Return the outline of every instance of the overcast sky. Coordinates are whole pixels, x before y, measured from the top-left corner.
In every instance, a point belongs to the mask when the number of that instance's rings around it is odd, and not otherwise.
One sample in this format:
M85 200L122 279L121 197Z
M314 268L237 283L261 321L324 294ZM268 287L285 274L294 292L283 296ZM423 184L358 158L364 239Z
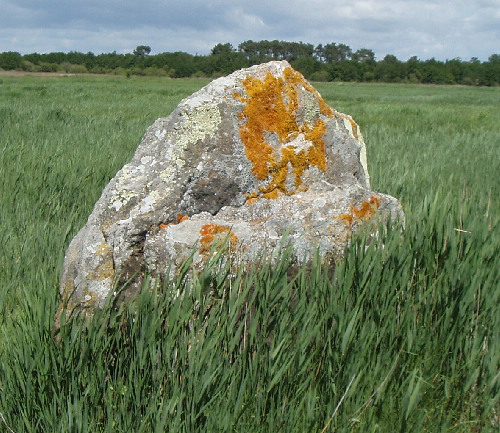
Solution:
M422 60L433 58L441 60L456 58L469 61L472 56L486 61L491 54L500 53L500 0L219 0L0 0L0 52L17 51L22 54L72 51L102 53L132 53L137 45L149 45L153 53L183 51L193 54L208 54L215 44L230 42L236 49L240 42L248 40L273 40L300 41L315 44L335 42L349 45L354 51L361 48L371 48L379 61L387 54L396 55L401 61L416 56Z

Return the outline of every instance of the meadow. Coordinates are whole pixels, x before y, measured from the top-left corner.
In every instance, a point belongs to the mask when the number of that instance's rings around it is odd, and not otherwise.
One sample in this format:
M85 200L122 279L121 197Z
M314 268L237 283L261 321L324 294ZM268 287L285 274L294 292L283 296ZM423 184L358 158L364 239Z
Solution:
M65 250L90 213L104 186L132 155L146 129L156 118L168 115L182 99L205 85L208 80L93 76L39 77L0 76L0 413L0 432L372 432L494 432L500 429L500 245L500 88L342 83L314 83L331 107L354 116L364 135L373 190L397 196L406 211L406 224L402 231L380 226L381 238L367 246L362 234L354 240L343 261L300 270L292 279L287 272L290 262L285 250L277 266L263 264L247 275L229 275L218 260L189 284L181 278L164 287L147 287L130 307L105 310L87 325L77 320L63 325L56 341L52 324L58 301L58 281ZM179 297L171 296L178 289L190 295Z

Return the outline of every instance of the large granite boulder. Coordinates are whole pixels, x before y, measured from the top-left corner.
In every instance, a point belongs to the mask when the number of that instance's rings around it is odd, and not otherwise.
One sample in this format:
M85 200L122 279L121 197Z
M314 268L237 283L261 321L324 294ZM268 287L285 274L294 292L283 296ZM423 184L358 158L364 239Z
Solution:
M321 256L329 259L341 256L354 230L375 215L385 218L395 218L403 214L397 199L370 190L365 145L359 128L352 118L329 107L315 89L285 61L255 66L216 80L182 101L169 117L157 119L148 129L131 162L124 166L105 188L86 224L72 241L67 251L63 268L60 290L63 300L59 313L73 309L102 307L109 296L126 282L125 296L138 290L146 273L157 279L169 278L194 251L193 268L201 267L220 241L225 241L226 253L235 257L240 267L258 258L265 251L270 254L287 243L298 263L305 262L318 250Z

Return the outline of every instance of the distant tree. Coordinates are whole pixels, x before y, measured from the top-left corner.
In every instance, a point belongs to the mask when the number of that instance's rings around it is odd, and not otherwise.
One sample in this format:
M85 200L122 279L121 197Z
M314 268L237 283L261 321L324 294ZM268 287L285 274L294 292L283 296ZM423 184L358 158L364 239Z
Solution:
M500 54L492 54L488 59L488 60L491 64L500 65Z
M489 57L488 62L486 62L482 65L484 70L483 76L483 80L482 84L490 86L495 85L500 85L500 54L494 54Z
M395 56L391 54L388 54L384 57L383 62L386 64L395 64L399 63L399 61L396 56Z
M376 77L379 81L386 82L399 82L403 80L405 75L405 69L402 62L399 61L396 56L389 54L384 57L384 59L378 63L375 71Z
M53 52L51 53L43 54L43 61L47 63L50 63L59 64L65 61L66 61L66 54L63 52Z
M324 48L322 44L318 44L315 48L314 51L314 55L318 61L323 62L325 62L326 61L324 57Z
M143 58L150 54L151 50L151 48L150 46L140 45L141 46L137 46L133 53L136 57L141 58Z
M352 55L352 51L350 47L344 44L329 43L324 46L319 45L316 49L316 54L324 61L328 63L339 63L351 59Z
M7 70L13 70L21 68L22 62L22 57L20 53L16 52L8 51L10 52L4 52L0 54L0 68Z
M356 62L351 60L347 60L339 64L339 77L341 81L359 81L360 77L359 64Z
M95 66L95 62L96 58L94 53L89 51L84 55L85 57L85 66L90 70L92 70Z
M251 40L250 40L243 42L238 45L238 50L243 53L247 60L252 61L255 57L259 56L258 55L257 43Z
M362 48L353 53L352 56L352 60L362 63L371 63L375 61L375 55L373 51L369 49L363 48Z
M303 74L307 79L312 79L313 74L319 71L322 64L316 59L312 56L303 56L291 62L292 67Z
M444 65L447 73L452 75L454 84L462 84L465 74L465 69L463 63L460 59L456 58L451 60L447 60Z
M211 55L217 55L231 53L235 51L232 45L229 43L221 44L223 43L219 43L213 47L211 51Z
M171 57L171 53L159 53L159 54L152 56L153 60L153 65L159 68L162 68L168 71L170 69L169 65L169 61Z
M454 84L456 83L454 75L450 71L450 67L445 64L444 62L436 60L435 57L420 63L419 69L421 76L421 82L425 84Z
M59 68L59 65L56 63L44 62L40 62L39 69L40 72L57 72Z
M125 64L124 60L126 55L117 54L115 50L114 52L110 53L96 55L94 61L95 65L101 68L113 70L120 67L131 66L131 64ZM127 57L128 56L133 58L133 56L128 53Z
M327 70L323 69L316 72L311 75L310 80L315 81L321 82L325 82L330 81L331 77L330 78L330 74Z
M204 61L201 57L199 60L199 70L207 75L214 76L229 74L240 68L247 66L247 62L243 53L236 51L230 43L223 44L219 43L211 49L211 55Z
M272 41L264 40L256 42L250 40L242 43L238 46L238 50L243 53L246 59L252 64L259 63L270 60L282 60L293 61L305 57L312 57L315 53L314 45L301 42L291 42L274 40Z
M175 78L179 78L188 77L200 69L195 63L195 58L193 55L183 52L174 52L169 55L168 59L168 63L171 69L170 74Z
M267 48L265 45L270 42L266 41L257 42L250 40L243 42L238 45L238 51L242 53L246 60L248 65L256 64L261 63L266 61L270 59L271 54L267 52Z
M41 60L41 54L37 53L30 53L32 54L27 54L23 56L23 59L32 63L35 65L39 64L39 63Z
M389 53L381 61L376 61L374 52L366 47L353 52L346 44L331 43L324 45L320 44L315 47L311 44L276 40L262 40L257 42L249 40L239 44L237 50L229 43L220 43L214 46L209 55L193 55L183 52L170 52L151 55L151 47L144 45L137 46L133 53L119 54L115 52L95 55L91 52L83 53L72 51L67 53L55 52L42 54L34 53L23 55L12 51L0 53L0 68L8 70L22 70L34 72L62 70L78 72L112 73L129 74L180 77L198 76L217 77L241 68L271 60L288 60L293 67L312 80L370 81L448 84L460 84L486 86L500 86L500 53L493 54L484 62L473 56L468 62L457 58L443 62L433 58L429 60L420 60L415 56L403 62Z
M314 54L315 50L313 45L301 42L281 42L284 49L283 53L283 58L289 61L297 60L302 59L306 59L316 61Z
M421 83L421 63L417 56L413 56L407 60L404 66L405 70L406 81L410 83Z

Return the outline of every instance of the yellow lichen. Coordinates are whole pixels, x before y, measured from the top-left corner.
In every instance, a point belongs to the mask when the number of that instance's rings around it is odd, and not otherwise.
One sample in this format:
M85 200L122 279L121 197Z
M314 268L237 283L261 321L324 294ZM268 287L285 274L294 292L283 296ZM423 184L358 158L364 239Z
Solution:
M100 255L104 255L112 252L106 242L102 242L98 247L96 253L94 254Z
M96 294L88 290L87 290L84 292L83 301L81 301L88 305L91 304L95 304L96 302Z
M92 280L98 281L102 281L109 278L114 278L115 273L114 268L113 259L108 259L110 260L105 261L98 266L94 271L89 274L88 278Z
M245 146L246 156L252 164L252 172L258 180L268 180L267 185L259 189L259 193L250 193L249 200L258 197L277 198L280 193L293 194L302 183L302 175L307 168L313 166L326 171L326 151L323 139L326 128L325 122L318 118L312 125L305 121L299 125L297 121L297 112L299 101L299 90L304 89L317 98L321 114L328 117L333 116L333 112L314 89L304 79L301 74L287 67L284 71L284 78L277 77L268 72L263 80L248 76L243 82L247 96L232 95L244 102L243 111L238 115L241 121L240 136ZM287 183L290 173L292 174L294 189Z
M113 278L115 273L114 268L114 264L112 258L112 251L106 242L102 242L97 248L94 254L99 257L99 264L87 277L92 280L100 281L104 280L108 278Z
M232 232L230 227L216 224L206 224L201 227L200 232L200 244L199 253L205 255L211 251L212 247L223 242L227 239L231 248L231 250L235 250L239 241L238 237Z

